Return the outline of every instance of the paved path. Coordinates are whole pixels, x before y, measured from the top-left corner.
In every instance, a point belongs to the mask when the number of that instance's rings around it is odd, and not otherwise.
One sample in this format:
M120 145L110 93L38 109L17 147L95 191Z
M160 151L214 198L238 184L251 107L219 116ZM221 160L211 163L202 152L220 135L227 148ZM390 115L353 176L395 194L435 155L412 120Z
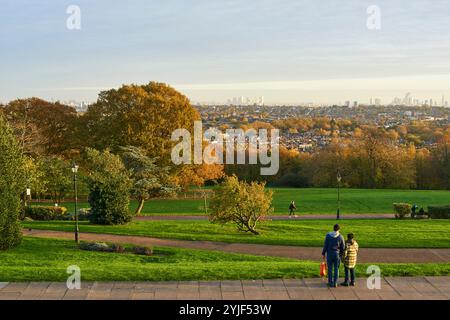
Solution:
M169 214L167 215L156 215L140 216L134 217L134 220L144 221L151 220L208 220L208 217L205 215L185 215ZM304 215L300 214L295 217L289 218L289 215L276 215L268 216L266 220L331 220L336 219L336 215L320 214L306 214ZM341 220L356 219L391 219L395 218L394 214L342 214L340 218Z
M355 287L349 287L327 288L322 279L293 279L225 281L155 282L82 282L80 290L68 290L65 283L55 282L40 282L0 283L0 300L102 300L106 299L123 300L133 299L138 300L255 300L360 300L418 300L431 299L450 300L450 277L387 277L381 279L381 288L373 290L367 288L366 279L360 279Z
M195 249L213 250L217 251L255 255L284 257L305 260L319 261L322 259L321 254L321 248L317 247L307 247L257 244L229 243L206 241L196 241L154 238L141 236L131 236L104 234L87 233L80 233L80 240L123 243L140 245L173 247ZM358 261L364 263L420 263L443 262L450 262L450 249L403 249L381 248L361 248L358 257ZM72 232L53 231L32 229L23 231L25 235L48 238L54 238L73 239L74 236Z

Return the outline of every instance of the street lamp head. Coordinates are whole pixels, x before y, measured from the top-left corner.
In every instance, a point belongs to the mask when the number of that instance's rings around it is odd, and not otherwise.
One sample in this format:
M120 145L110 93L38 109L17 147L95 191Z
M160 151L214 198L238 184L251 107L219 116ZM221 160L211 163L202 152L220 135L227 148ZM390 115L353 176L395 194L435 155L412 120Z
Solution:
M337 174L337 181L340 182L341 182L342 177L341 176L339 171Z
M77 173L79 166L74 163L72 166L72 171L73 173Z

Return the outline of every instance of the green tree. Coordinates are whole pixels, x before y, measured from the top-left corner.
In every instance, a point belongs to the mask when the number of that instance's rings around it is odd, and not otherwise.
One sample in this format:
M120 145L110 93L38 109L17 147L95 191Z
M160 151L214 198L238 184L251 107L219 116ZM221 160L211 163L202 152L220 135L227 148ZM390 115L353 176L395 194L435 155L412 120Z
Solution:
M247 183L243 181L239 181L235 175L226 178L220 186L214 193L210 203L211 213L209 217L211 222L224 224L230 222L235 223L239 231L250 232L257 235L260 233L256 230L257 223L264 219L265 216L273 212L272 201L273 191L265 189L265 183L259 183L255 182Z
M41 170L44 175L42 181L45 185L46 190L50 195L53 201L57 202L61 202L62 199L67 193L72 191L72 178L70 168L70 164L62 159L56 157L44 158L41 165Z
M21 195L26 187L24 173L24 162L21 149L16 140L11 129L1 115L0 117L0 207L0 250L11 248L20 244L22 237L19 219L21 207Z
M42 163L41 159L34 159L28 156L24 156L24 165L26 176L26 187L31 189L32 194L38 196L47 191L46 186L47 186L47 182L45 178L45 174L43 170Z
M133 216L129 209L129 200L131 185L131 180L129 176L129 172L125 167L120 157L111 153L107 150L103 152L94 149L86 148L86 158L85 162L89 167L88 169L89 173L86 179L90 191L88 199L91 209L90 222L98 224L105 224L109 225L124 224L130 222Z
M159 166L157 163L158 158L151 158L145 155L143 150L136 147L129 146L121 148L123 152L122 157L123 161L126 167L131 173L131 177L133 181L133 185L131 191L131 195L140 201L135 212L136 215L140 215L146 200L172 194L178 189L169 183L169 166Z

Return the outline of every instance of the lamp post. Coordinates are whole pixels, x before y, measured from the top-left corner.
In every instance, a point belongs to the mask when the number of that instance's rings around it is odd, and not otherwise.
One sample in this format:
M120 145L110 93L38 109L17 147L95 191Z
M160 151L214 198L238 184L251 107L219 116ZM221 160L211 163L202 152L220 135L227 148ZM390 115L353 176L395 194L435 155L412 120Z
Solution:
M77 174L79 166L74 163L72 166L73 178L74 191L75 199L75 241L78 245L79 243L79 229L78 220L77 203L78 199L77 198Z
M27 187L26 190L25 198L24 202L24 206L27 207L28 205L28 200L31 200L31 188Z
M337 181L338 199L337 216L337 220L341 219L340 218L340 185L341 179L342 179L339 170L337 173Z

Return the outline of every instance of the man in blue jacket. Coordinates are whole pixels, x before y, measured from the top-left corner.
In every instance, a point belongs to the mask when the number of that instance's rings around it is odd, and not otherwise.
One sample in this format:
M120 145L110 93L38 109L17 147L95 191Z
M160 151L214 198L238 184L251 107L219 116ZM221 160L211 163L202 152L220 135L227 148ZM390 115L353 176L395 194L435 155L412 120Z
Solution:
M337 287L337 283L339 276L339 268L341 257L345 251L345 242L343 236L339 233L340 227L337 223L334 227L334 231L330 232L326 235L322 255L324 259L326 258L328 269L328 286L333 287Z

